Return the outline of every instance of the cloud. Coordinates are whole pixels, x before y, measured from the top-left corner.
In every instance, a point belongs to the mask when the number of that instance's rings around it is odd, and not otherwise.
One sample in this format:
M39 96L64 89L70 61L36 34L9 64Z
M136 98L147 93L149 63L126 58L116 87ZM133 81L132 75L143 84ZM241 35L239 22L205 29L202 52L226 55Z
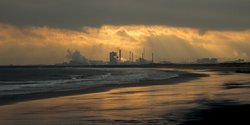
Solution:
M250 28L250 18L249 14L250 8L249 9L250 1L248 0L206 0L208 1L200 0L100 0L59 0L5 0L0 0L0 22L21 26L46 26L60 28L65 28L79 30L83 27L89 26L92 27L100 27L103 25L115 25L119 26L126 25L162 25L184 27L190 27L203 30L203 31L212 30L245 30Z
M93 27L85 27L79 31L65 29L46 27L19 27L8 24L0 24L0 65L13 64L52 64L67 61L66 55L68 49L75 50L79 50L82 54L88 58L98 60L108 60L108 53L111 51L116 51L121 48L123 52L123 58L128 58L129 51L133 51L136 58L140 57L144 46L146 49L146 57L150 59L151 52L154 52L157 61L165 60L176 61L181 61L196 58L208 57L229 58L241 58L250 59L250 30L234 31L221 31L211 30L201 34L199 29L167 26L128 25L120 26L106 25L99 28Z

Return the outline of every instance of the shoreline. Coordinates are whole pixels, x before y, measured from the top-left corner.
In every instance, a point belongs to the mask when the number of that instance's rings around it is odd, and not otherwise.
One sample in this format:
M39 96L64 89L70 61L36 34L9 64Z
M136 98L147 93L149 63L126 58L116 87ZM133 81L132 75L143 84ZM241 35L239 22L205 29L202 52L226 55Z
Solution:
M209 76L205 74L200 74L188 72L176 71L170 71L168 72L173 72L179 75L177 76L179 77L168 78L170 79L156 80L144 80L137 82L133 83L119 84L111 84L98 86L87 88L80 89L76 90L60 91L54 92L46 92L38 93L24 94L14 95L0 96L0 106L6 105L13 104L20 102L43 99L61 97L66 96L70 96L84 94L96 93L109 91L110 90L120 88L135 87L139 87L161 85L168 85L175 84L183 82L186 82L191 80L198 79L201 77L205 77Z

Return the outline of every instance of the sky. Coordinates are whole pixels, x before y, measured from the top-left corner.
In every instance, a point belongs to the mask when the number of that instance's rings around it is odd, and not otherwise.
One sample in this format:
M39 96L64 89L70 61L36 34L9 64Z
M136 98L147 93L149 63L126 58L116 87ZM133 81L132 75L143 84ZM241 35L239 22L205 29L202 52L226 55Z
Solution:
M52 64L67 61L66 54L68 49L74 50L78 50L88 58L95 60L108 60L108 53L111 51L117 51L122 48L124 59L128 58L129 51L133 51L136 57L140 56L144 47L146 50L146 57L150 58L151 52L154 52L156 61L166 60L178 62L196 58L213 57L224 59L234 59L239 58L250 59L250 22L249 9L250 0L167 0L0 0L0 65L19 64Z

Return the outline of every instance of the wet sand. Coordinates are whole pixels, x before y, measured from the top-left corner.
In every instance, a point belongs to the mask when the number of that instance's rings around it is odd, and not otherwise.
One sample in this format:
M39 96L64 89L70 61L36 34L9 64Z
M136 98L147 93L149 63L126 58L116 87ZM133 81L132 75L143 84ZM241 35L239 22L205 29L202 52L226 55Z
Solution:
M149 81L151 80L146 80L135 83L118 84L114 84L102 85L86 88L80 89L82 88L72 90L62 91L57 91L55 92L51 91L44 93L45 92L41 93L24 94L12 95L4 96L0 96L0 105L4 105L11 104L24 101L35 100L50 98L60 97L64 96L77 95L82 94L95 93L107 91L118 88L129 87L149 86L158 85L171 84L175 84L183 82L188 81L202 77L206 77L208 75L204 74L192 73L180 71L172 71L168 70L168 72L171 72L179 75L178 77L174 77L169 79L159 80Z
M222 106L213 106L209 109L198 110L191 112L193 113L187 114L190 115L186 118L189 119L189 120L181 124L184 125L217 125L215 124L224 125L249 125L250 123L249 117L250 113L250 104L236 105L238 104L232 105L225 105L225 104Z
M250 89L242 87L229 89L225 87L230 83L245 83L244 85L249 82L250 74L242 74L231 72L224 72L204 70L187 70L190 72L197 74L204 74L208 77L194 77L186 76L187 79L175 79L164 81L143 81L134 86L123 86L110 89L96 93L79 93L79 95L75 95L35 100L23 101L0 106L0 123L6 125L87 125L120 125L132 125L136 124L143 125L159 125L166 124L170 125L185 124L200 124L207 117L213 119L214 114L221 114L216 116L224 116L230 118L227 111L232 111L235 116L245 116L240 111L247 111L244 113L249 113L247 109L250 103ZM223 122L223 118L219 119Z
M246 125L250 124L249 116L250 114L250 104L248 98L246 98L247 102L243 103L238 102L235 100L217 100L213 101L209 100L204 100L202 106L197 108L197 107L192 110L191 112L187 113L185 117L186 121L181 124L182 125L212 125L216 124L227 125ZM242 89L249 90L248 92L250 92L250 82L242 80L244 81L239 80L239 81L224 83L222 87L226 90L238 90L238 91Z

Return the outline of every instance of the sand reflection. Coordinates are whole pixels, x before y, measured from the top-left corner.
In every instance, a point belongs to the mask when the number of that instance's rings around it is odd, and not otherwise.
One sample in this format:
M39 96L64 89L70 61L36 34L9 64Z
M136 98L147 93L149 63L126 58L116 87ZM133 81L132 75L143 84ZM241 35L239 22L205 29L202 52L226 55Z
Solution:
M222 86L228 82L248 81L250 74L231 74L223 75L217 72L207 71L192 71L196 72L209 74L211 76L178 84L141 87L134 87L114 89L110 91L106 92L63 97L24 102L11 105L1 106L0 109L0 122L6 125L25 124L25 125L32 124L79 124L106 123L108 124L120 122L130 124L140 121L139 123L149 120L153 120L166 123L176 124L176 121L181 119L181 114L185 113L189 109L202 104L203 100L234 100L243 103L250 103L250 93L249 88L231 89L226 89Z

